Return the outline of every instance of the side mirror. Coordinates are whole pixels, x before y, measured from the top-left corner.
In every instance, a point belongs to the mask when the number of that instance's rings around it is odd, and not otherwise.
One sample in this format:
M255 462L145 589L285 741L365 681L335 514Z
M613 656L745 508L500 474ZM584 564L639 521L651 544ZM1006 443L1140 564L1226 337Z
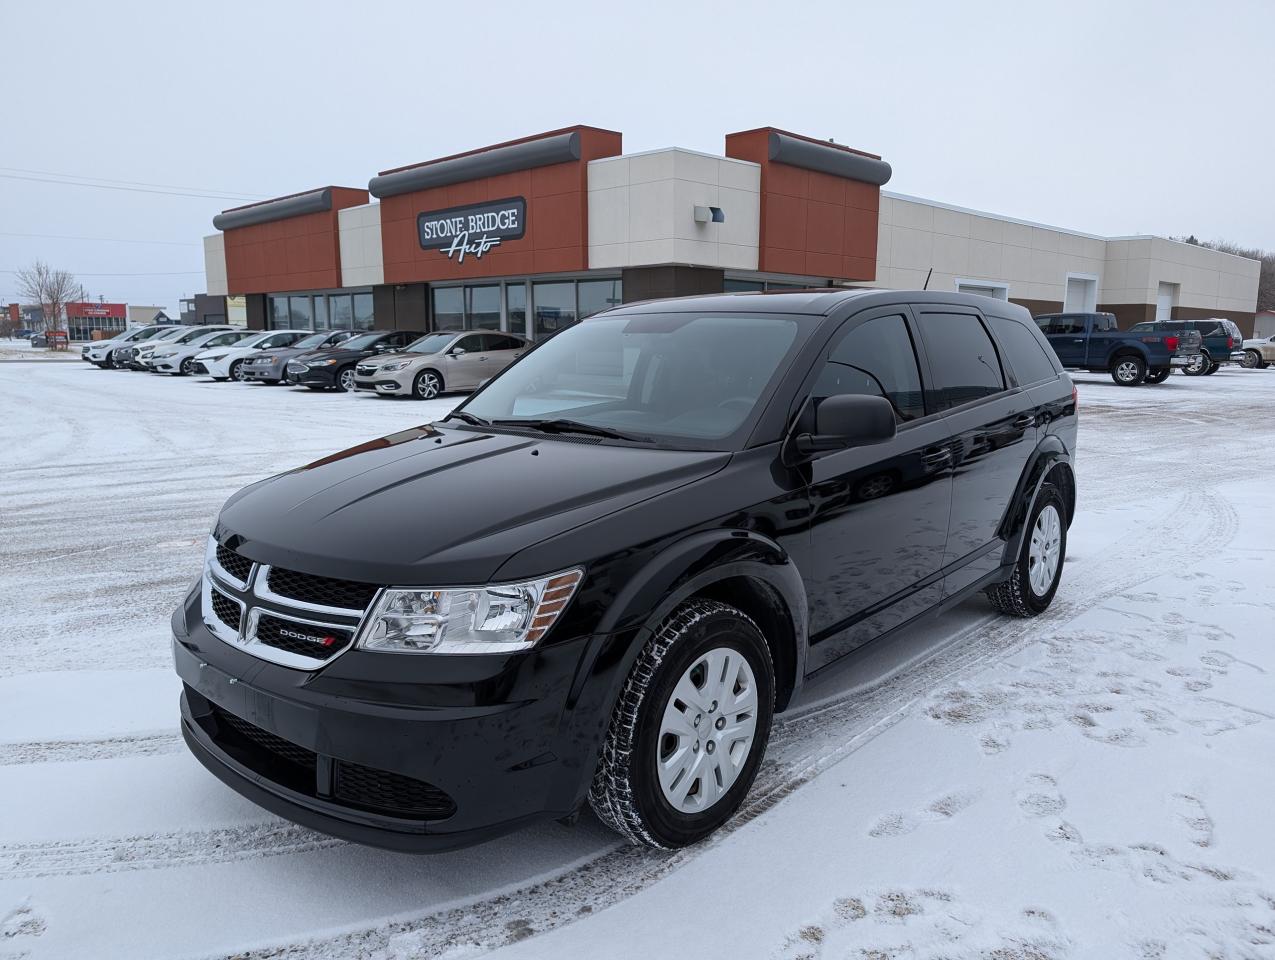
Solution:
M464 355L467 351L462 347L457 346L453 348L449 353L450 356L458 357Z
M896 420L894 408L889 401L882 397L852 394L841 394L826 398L817 406L815 434L801 434L795 438L797 451L804 455L880 443L892 439L896 433Z

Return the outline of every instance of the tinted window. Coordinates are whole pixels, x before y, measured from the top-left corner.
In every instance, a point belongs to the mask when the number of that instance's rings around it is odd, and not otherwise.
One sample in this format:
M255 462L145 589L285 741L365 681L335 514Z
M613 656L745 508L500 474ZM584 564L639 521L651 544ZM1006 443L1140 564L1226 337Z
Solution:
M1054 378L1057 374L1053 361L1048 352L1048 347L1040 342L1035 334L1026 325L1011 319L992 316L989 321L1008 357L1020 384L1027 385Z
M413 342L407 349L411 352L426 354L436 353L444 348L455 336L451 333L436 333L424 336Z
M483 340L486 339L481 335L471 335L462 338L457 342L456 346L468 352L482 352L484 348Z
M933 381L927 390L933 410L944 410L994 394L1006 388L996 350L980 319L970 314L921 313L919 317L921 333L925 343Z
M904 318L899 314L870 319L848 332L832 350L812 391L813 407L826 397L843 394L857 394L884 397L894 407L897 419L902 422L925 416L924 401L916 356Z
M1047 335L1085 334L1085 318L1072 316L1048 316L1037 318L1037 323Z
M1134 325L1130 330L1131 333L1148 333L1153 332L1154 328L1153 324L1149 322L1142 322Z

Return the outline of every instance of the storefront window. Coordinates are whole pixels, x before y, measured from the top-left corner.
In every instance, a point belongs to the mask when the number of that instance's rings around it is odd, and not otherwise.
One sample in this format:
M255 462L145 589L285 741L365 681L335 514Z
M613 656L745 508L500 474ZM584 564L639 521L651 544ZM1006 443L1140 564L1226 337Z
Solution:
M312 329L311 297L307 296L292 296L289 300L290 321L289 326L295 329Z
M500 330L500 287L497 285L469 287L465 287L466 301L466 329Z
M371 330L374 324L373 296L369 293L355 293L353 297L354 328L362 330Z
M723 288L724 292L759 292L765 290L765 284L761 281L742 280L728 278L723 281Z
M610 280L596 280L580 281L578 285L578 296L579 316L582 319L622 303L621 292L621 282L618 278Z
M334 295L329 298L329 309L331 328L336 329L349 329L353 327L354 317L351 296L347 294L343 295Z
M537 339L553 335L576 321L575 282L546 282L533 284L534 324L534 335Z
M432 290L433 304L433 326L435 330L459 330L464 328L464 317L463 288L457 287L437 288Z
M270 301L270 328L275 329L287 329L291 327L288 305L288 298L281 296L271 296Z
M319 330L329 329L328 305L327 298L322 295L315 295L313 299L314 315L314 329Z
M513 283L505 285L506 303L506 312L508 324L508 331L524 336L528 336L527 325L527 308L526 285L522 283Z

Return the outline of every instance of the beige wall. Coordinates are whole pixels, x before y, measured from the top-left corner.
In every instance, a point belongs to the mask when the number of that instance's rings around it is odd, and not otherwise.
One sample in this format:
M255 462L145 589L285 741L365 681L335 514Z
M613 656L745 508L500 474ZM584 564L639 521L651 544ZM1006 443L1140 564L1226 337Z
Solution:
M760 205L760 168L757 164L675 148L592 161L588 166L589 266L593 268L682 263L742 270L757 270ZM701 223L694 220L694 206L720 206L726 215L723 223Z
M341 282L344 287L378 285L384 283L384 273L381 234L380 203L343 208L338 213L341 274Z
M127 309L129 327L150 325L159 313L165 310L163 306L151 305L129 305Z
M219 232L210 236L205 236L203 240L205 265L205 292L211 296L224 296L229 293L227 278L224 241L224 235Z
M916 198L882 192L876 286L913 289L922 286L931 267L930 290L956 290L960 280L1007 286L1012 299L1063 303L1068 273L1098 277L1098 304L1155 304L1159 282L1180 284L1176 306L1246 312L1255 310L1260 263L1204 248L1156 237L1106 238L958 208Z

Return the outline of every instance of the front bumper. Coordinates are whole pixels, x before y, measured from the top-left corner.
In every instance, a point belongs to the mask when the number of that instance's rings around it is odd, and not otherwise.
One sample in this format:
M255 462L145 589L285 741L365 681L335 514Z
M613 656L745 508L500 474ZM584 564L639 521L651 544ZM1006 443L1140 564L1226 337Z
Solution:
M387 376L375 376L371 378L356 379L354 389L386 395L406 395L412 392L412 385L402 383Z
M180 371L180 361L172 358L166 358L151 362L150 367L154 372L168 373L175 373Z
M257 658L215 637L202 622L198 589L172 617L174 662L184 685L181 702L183 736L196 757L223 782L268 810L322 832L365 844L415 852L446 850L481 842L534 821L566 816L583 801L602 736L572 729L567 703L582 657L606 638L581 637L510 657L419 657L347 651L316 672L297 671ZM406 814L400 806L405 796L415 805Z
M245 379L266 382L278 383L284 379L284 365L253 366L245 364L243 370Z
M317 367L309 367L301 363L289 362L286 368L288 380L296 385L334 387L336 382L337 365Z

